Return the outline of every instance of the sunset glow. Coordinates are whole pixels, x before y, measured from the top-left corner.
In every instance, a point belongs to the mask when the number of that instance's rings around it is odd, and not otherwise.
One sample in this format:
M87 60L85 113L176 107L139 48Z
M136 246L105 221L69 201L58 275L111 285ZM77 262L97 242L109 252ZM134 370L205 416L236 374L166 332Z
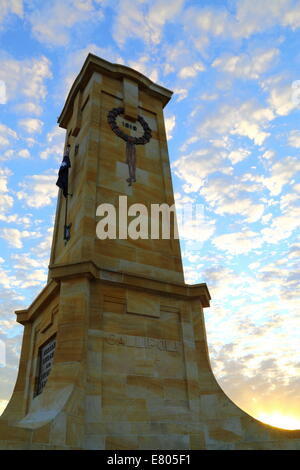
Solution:
M272 413L262 413L258 416L258 420L270 425L273 426L284 429L293 430L300 429L300 419L293 416L285 415L279 412L274 412Z

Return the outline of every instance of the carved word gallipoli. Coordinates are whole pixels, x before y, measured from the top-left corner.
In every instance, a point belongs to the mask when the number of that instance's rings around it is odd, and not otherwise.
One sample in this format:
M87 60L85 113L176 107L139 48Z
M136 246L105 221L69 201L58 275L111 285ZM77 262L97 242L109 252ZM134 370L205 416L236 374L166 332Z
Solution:
M107 344L115 346L119 346L120 345L130 347L150 349L157 349L160 351L175 352L175 353L180 351L181 346L180 342L163 339L150 338L146 337L138 337L123 335L109 334L111 335L104 337Z

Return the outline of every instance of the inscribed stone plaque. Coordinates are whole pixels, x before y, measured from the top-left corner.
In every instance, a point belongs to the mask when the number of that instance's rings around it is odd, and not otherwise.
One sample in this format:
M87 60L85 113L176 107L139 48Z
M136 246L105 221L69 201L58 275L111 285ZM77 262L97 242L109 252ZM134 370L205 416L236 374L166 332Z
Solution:
M39 372L36 395L41 393L46 383L51 370L55 350L56 342L56 338L52 338L52 339L45 344L45 345L40 348L39 357Z

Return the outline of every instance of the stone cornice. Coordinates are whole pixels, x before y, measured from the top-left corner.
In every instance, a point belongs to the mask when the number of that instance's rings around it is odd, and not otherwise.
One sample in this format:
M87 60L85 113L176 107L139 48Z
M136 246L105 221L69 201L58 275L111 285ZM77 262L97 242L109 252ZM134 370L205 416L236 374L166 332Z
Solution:
M59 289L59 285L52 279L43 289L28 308L28 309L19 310L15 311L17 318L17 322L23 325L32 320L39 312L43 308L47 305L53 297L57 294Z
M58 282L80 276L87 277L91 279L97 279L106 284L111 284L164 295L170 295L184 299L195 299L199 298L203 307L209 307L210 294L206 284L202 283L193 285L181 284L160 281L140 276L136 276L128 273L116 272L102 269L98 267L91 261L78 262L80 263L55 265L49 266L52 278Z
M75 80L69 93L63 109L58 119L59 126L65 129L72 112L73 104L78 91L84 89L93 73L96 72L115 78L126 77L138 83L140 89L147 89L149 94L160 100L164 106L168 103L173 93L169 90L153 82L148 78L139 72L126 66L118 64L113 64L90 53L89 53L80 72Z
M111 271L102 269L98 267L91 261L86 261L70 264L50 265L49 270L51 274L51 280L27 309L19 310L15 312L18 322L23 325L34 320L41 309L45 307L59 290L59 283L66 280L79 277L85 277L91 280L97 280L104 284L108 284L166 296L171 296L179 299L192 300L200 300L202 307L209 307L211 297L206 284L202 283L193 285L181 284L160 281L140 276L135 276L131 274Z

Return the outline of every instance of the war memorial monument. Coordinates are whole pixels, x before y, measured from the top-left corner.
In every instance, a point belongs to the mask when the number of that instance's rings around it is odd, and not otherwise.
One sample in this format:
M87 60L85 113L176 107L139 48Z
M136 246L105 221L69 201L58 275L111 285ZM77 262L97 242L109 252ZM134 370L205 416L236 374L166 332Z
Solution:
M66 130L64 160L60 172L60 184L47 284L28 309L16 312L18 322L25 326L17 381L10 401L0 420L0 449L117 449L300 449L300 431L280 430L259 422L241 410L227 397L218 384L211 370L202 309L210 307L210 295L206 284L186 285L184 280L179 241L176 236L129 237L126 226L116 213L115 224L110 229L115 237L101 237L99 222L108 207L119 207L120 203L137 210L142 205L150 211L152 205L170 207L174 205L174 200L163 112L173 93L156 84L140 73L125 66L110 63L94 55L89 54L69 93L64 107L58 119L59 126ZM176 233L176 222L170 215L170 235ZM155 224L155 217L151 214L151 223Z

